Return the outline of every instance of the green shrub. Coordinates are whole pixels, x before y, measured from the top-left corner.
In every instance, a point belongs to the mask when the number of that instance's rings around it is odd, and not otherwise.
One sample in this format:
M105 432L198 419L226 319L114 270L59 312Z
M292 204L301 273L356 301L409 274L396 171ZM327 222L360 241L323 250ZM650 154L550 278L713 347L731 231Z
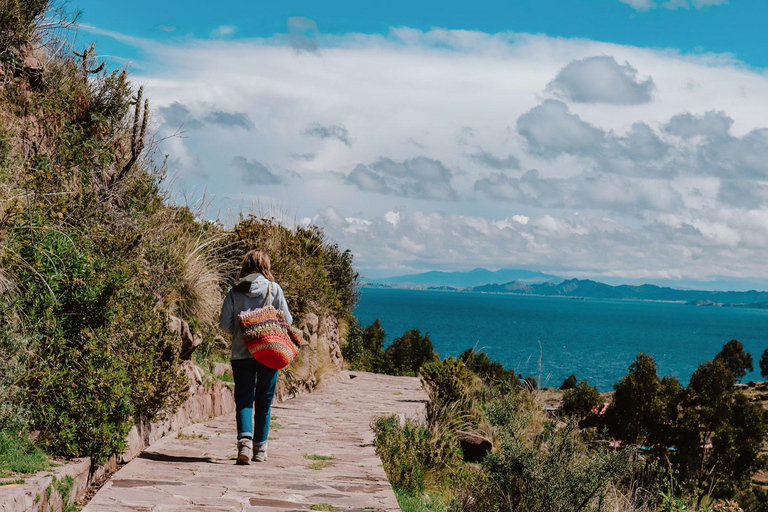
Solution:
M563 396L562 411L565 415L572 416L578 419L582 419L588 416L592 411L596 407L601 403L601 397L596 387L590 386L588 382L581 381L572 389L566 391Z
M321 228L314 226L289 228L270 218L258 218L252 214L241 218L231 233L225 235L219 245L221 256L226 263L221 270L228 279L233 280L239 271L241 260L248 251L258 248L264 250L271 256L273 275L282 286L289 306L299 320L307 310L320 308L342 317L350 316L357 301L357 281L359 275L352 265L352 255L350 251L342 251L337 244L329 242Z
M508 370L504 368L502 364L496 361L492 361L488 355L482 352L477 352L471 348L464 351L459 358L461 362L482 379L485 384L493 388L502 388L502 391L510 391L521 387L520 378L514 370Z
M51 464L47 456L37 447L24 437L6 432L0 431L0 477L7 476L14 474L32 474L50 468Z
M446 404L452 404L457 403L466 404L473 398L474 375L464 364L457 360L450 357L440 361L426 363L421 369L421 377L430 397L430 403L437 407Z
M378 318L368 327L361 329L358 320L354 319L347 336L347 342L342 348L344 358L351 369L379 373L389 373L389 362L384 349L386 334Z
M548 512L554 510L564 512L586 510L605 510L605 499L609 484L619 482L629 468L628 454L585 450L575 433L569 429L546 425L543 431L533 444L526 443L514 430L505 430L500 450L488 455L483 463L483 467L493 485L480 496L473 509L486 511L519 510Z
M125 148L144 145L132 137L132 113L145 112L123 71L95 74L87 72L88 64L64 50L47 62L43 84L33 86L21 75L6 83L0 94L0 118L4 119L0 148L2 186L0 190L0 318L5 326L0 336L0 428L18 431L28 428L40 430L40 443L52 454L64 456L91 455L97 463L122 448L126 433L135 421L151 417L175 405L184 397L185 376L178 374L179 339L168 330L167 309L174 308L203 316L201 308L178 307L173 291L185 287L184 273L190 263L183 259L206 226L164 205L157 169ZM0 2L1 38L13 36L19 42L42 35L33 27L48 3L7 1ZM186 318L192 326L204 323L194 318Z
M431 433L427 429L414 425L408 420L402 427L397 416L378 418L373 425L375 439L376 451L381 459L390 481L395 486L411 494L421 493L424 489L424 477L427 470L430 457L430 451Z
M394 375L417 375L421 367L426 363L438 361L440 357L434 351L433 344L427 333L423 337L418 329L414 329L406 332L401 337L395 338L385 351L388 367L387 373Z
M49 4L49 0L0 0L0 46L0 59L6 63L13 64L13 50L17 50L33 36L35 29L35 21L42 16Z
M27 431L28 423L28 409L24 403L23 388L19 384L19 378L23 375L26 368L26 357L29 341L20 333L16 331L3 309L7 309L0 306L0 323L6 327L0 331L0 432L5 431L15 433L23 433Z

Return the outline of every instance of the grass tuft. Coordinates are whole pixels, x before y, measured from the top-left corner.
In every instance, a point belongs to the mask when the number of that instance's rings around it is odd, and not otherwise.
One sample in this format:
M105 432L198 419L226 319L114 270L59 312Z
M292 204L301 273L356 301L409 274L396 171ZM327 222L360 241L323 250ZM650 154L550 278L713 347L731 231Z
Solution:
M0 476L10 476L14 474L33 474L37 472L49 469L51 464L48 458L41 449L32 444L30 441L14 436L9 435L8 433L0 432Z
M16 479L14 480L0 480L0 486L15 485L20 485L25 483L25 479Z
M318 461L308 465L307 468L314 470L320 470L328 466L330 464L325 460L320 460Z
M306 454L304 454L304 458L310 460L321 461L334 460L335 458L334 456L330 455L307 454Z
M204 434L194 433L185 433L181 430L177 433L177 438L183 440L190 440L201 439L205 440L210 437Z
M314 504L310 506L310 510L319 511L336 512L337 510L333 505L326 503L320 503L318 504Z

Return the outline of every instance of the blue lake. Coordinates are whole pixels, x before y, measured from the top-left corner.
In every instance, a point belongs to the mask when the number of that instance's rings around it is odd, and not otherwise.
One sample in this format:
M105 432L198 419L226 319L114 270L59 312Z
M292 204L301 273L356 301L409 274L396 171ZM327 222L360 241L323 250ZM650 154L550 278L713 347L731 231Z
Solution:
M753 356L755 371L745 376L744 381L760 380L758 361L768 345L768 310L704 307L665 303L588 299L584 300L545 297L384 289L363 289L355 313L364 327L379 317L390 341L413 328L428 332L440 357L457 356L469 346L484 351L493 359L525 375L539 376L540 343L542 352L541 385L558 387L571 372L580 380L585 379L602 391L609 391L617 380L627 373L628 366L640 351L656 357L660 375L675 375L685 385L700 362L712 359L726 342L734 338L739 339Z

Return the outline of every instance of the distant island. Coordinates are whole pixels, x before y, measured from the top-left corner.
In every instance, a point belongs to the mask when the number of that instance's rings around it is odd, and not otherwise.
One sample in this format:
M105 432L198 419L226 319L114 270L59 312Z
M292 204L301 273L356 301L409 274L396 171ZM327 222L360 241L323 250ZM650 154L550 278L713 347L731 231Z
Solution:
M496 271L492 271L482 268L477 268L470 271L462 272L435 271L384 278L364 280L364 286L371 287L386 287L416 289L429 289L435 287L442 289L448 287L458 290L496 283L508 283L513 281L527 283L561 282L563 278L535 271L520 269L504 269Z
M506 269L495 271L479 268L466 272L453 272L435 271L364 281L362 286L373 288L390 288L440 291L494 293L582 298L677 302L698 306L729 307L742 307L768 309L768 292L752 290L746 291L726 291L684 290L647 284L639 285L611 285L587 279L564 279L556 276L534 271L521 269Z
M768 300L768 292L763 292L751 290L743 292L733 291L718 291L682 290L646 284L638 286L626 285L613 286L591 280L570 279L557 283L528 284L517 282L511 282L503 284L489 284L470 288L473 292L573 297L613 299L678 302L704 306L722 306L765 307Z

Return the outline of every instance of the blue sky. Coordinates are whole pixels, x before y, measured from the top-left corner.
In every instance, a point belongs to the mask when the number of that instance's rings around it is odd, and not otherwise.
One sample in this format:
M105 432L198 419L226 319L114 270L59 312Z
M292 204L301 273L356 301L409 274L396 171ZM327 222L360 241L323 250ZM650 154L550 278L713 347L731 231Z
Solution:
M207 200L207 215L228 222L243 210L269 211L289 223L315 223L355 255L359 268L372 277L434 269L529 268L567 277L589 277L611 282L651 282L678 286L763 287L768 278L768 96L768 57L762 35L768 2L727 0L549 0L445 4L424 2L223 2L212 8L210 3L139 0L116 11L111 2L72 0L71 7L83 9L80 45L97 39L101 56L114 67L128 65L134 83L143 85L152 105L156 155L168 155L168 190L183 203Z
M676 48L686 52L731 53L747 64L759 67L768 67L768 47L765 43L765 25L758 20L768 20L768 2L761 0L736 0L724 5L670 9L662 7L638 11L630 5L614 0L530 0L462 2L390 0L386 2L350 1L286 1L282 2L242 0L222 2L213 7L211 2L171 0L164 1L138 0L131 2L131 9L101 0L72 0L70 6L83 11L83 22L103 28L160 40L194 37L206 38L219 26L237 26L235 37L262 37L285 32L287 18L300 15L315 21L324 33L339 34L351 32L386 33L392 26L405 26L425 30L435 27L493 32L507 31L537 33L570 38L583 38L629 45L658 48ZM158 27L175 29L168 34Z

